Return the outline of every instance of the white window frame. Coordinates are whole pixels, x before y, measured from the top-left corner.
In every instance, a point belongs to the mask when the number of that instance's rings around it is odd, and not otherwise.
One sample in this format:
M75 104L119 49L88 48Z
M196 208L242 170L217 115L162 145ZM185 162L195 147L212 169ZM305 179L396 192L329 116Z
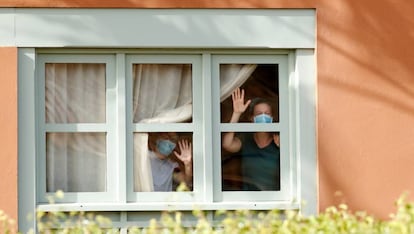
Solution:
M201 56L192 54L126 54L126 84L127 90L126 95L127 137L127 170L128 174L127 179L128 183L127 190L127 202L189 202L202 201L203 188L202 183L199 178L203 178L204 168L202 167L203 159L202 143L200 140L204 138L201 131L203 119L202 114L202 101L201 96L195 94L203 92L197 80L201 77ZM133 154L133 133L148 133L150 132L191 132L193 141L193 178L194 182L193 191L185 192L133 192ZM191 123L133 123L132 102L132 79L133 75L132 72L134 64L191 64L192 80L192 99L193 107Z
M316 37L316 13L314 9L55 9L3 8L0 17L5 24L0 24L0 30L7 36L0 38L0 44L18 46L18 103L19 185L19 230L26 231L36 226L35 221L27 222L25 216L30 215L35 218L34 210L38 209L47 211L56 210L115 211L120 212L121 219L120 223L127 223L128 212L136 212L157 211L169 209L190 210L197 208L206 210L229 209L299 209L305 214L315 214L317 209L316 112L316 61L315 57ZM213 189L202 188L201 201L176 203L160 203L156 202L126 203L128 194L115 194L115 202L79 203L66 203L50 205L38 205L37 200L36 161L37 113L35 99L37 54L45 51L57 53L75 53L88 51L95 54L112 53L116 56L117 66L125 66L125 54L133 51L126 48L139 48L137 52L155 53L151 48L157 48L165 54L174 49L179 49L182 53L199 51L202 58L202 67L212 67L211 54L205 53L199 48L208 48L212 53L223 54L249 51L258 54L275 53L288 55L289 93L294 115L289 123L291 128L289 139L296 139L291 152L296 152L292 170L297 171L297 177L292 177L292 184L296 183L296 187L291 190L292 196L298 198L293 201L271 201L247 202L215 201ZM213 168L212 149L205 145L213 145L213 139L206 137L201 148L204 153L202 169L205 184L214 183L213 171L207 171L206 168ZM203 109L212 109L214 104L209 97L212 90L211 77L212 69L202 69L201 85L207 93L201 93ZM203 126L204 136L213 136L213 129L205 127L213 125L210 113L203 112ZM120 184L116 185L118 191L126 191L121 184L126 184L126 174L127 166L119 165ZM122 87L125 83L126 74L117 70L118 84ZM126 155L126 146L119 145L117 151ZM117 108L122 111L126 104L118 101ZM121 48L96 50L86 48ZM117 125L126 125L126 122L119 121ZM55 49L68 46L69 49ZM302 200L306 201L306 205L302 205ZM55 23L60 21L59 28ZM40 30L45 33L39 34Z
M280 191L221 191L221 152L219 147L214 148L215 161L214 164L214 170L215 181L220 182L214 184L214 197L215 201L248 201L252 202L267 201L276 201L280 202L287 201L291 201L296 198L292 191L296 186L296 181L292 180L296 176L296 172L291 171L292 162L295 162L295 152L291 152L290 142L295 143L294 139L290 139L289 129L289 120L293 113L289 111L290 104L289 93L288 58L288 54L241 54L237 55L212 55L213 105L213 130L214 141L213 145L221 145L220 137L222 132L255 132L259 131L280 132L281 141L280 154L280 170L281 174L280 179L281 188ZM238 123L222 123L220 119L220 92L220 79L219 68L221 64L271 64L278 65L278 77L274 77L278 80L279 91L278 89L279 122L270 124Z
M53 193L46 193L46 184L45 133L50 132L107 132L107 192L67 192L64 199L57 202L114 202L118 201L135 202L204 202L206 198L202 195L208 190L213 191L213 197L207 199L214 202L237 201L248 201L252 202L269 201L291 201L297 199L293 191L296 187L296 171L291 170L295 165L295 153L291 144L295 144L295 139L291 139L289 131L294 128L289 126L289 119L295 115L292 101L288 89L291 81L288 76L288 54L257 54L253 53L247 54L238 51L234 54L217 54L209 52L203 52L203 56L199 54L152 54L131 54L125 53L92 55L77 53L72 55L68 49L67 54L53 54L41 53L37 54L38 62L36 66L38 71L36 88L37 88L37 138L37 199L39 204L48 202L47 196L53 196ZM44 68L46 63L106 63L106 124L45 124L44 81L45 73ZM176 192L133 192L132 141L134 132L159 132L161 131L186 132L193 132L194 156L193 160L194 170L194 191L176 194ZM260 129L281 132L281 191L271 191L249 192L245 191L231 192L221 191L221 174L220 147L212 147L221 144L219 135L225 131L246 131L254 132ZM146 123L132 123L132 64L192 64L192 80L193 94L206 93L205 99L200 95L193 95L193 123L150 124ZM238 123L237 124L219 123L220 104L219 64L277 64L279 68L279 97L280 121L271 125ZM214 185L211 189L202 178L206 178L205 171L213 171ZM204 157L211 156L213 160L213 167L203 167ZM204 64L212 63L212 69L202 76L202 70L206 71L209 68L201 67L203 57L205 61ZM201 77L206 77L212 83L203 87ZM211 109L203 108L203 102L211 102ZM206 135L202 129L213 129L212 135ZM211 138L212 145L206 145L202 139ZM123 177L122 169L126 163L126 178ZM206 148L212 148L211 152L202 151ZM208 88L211 87L211 95L208 95ZM203 116L203 113L214 113L210 115ZM235 53L230 50L226 53ZM117 70L119 75L114 75ZM209 127L205 122L211 124ZM127 198L124 197L127 192Z
M78 133L87 132L106 133L106 178L106 191L102 192L65 192L65 196L60 202L98 202L111 201L115 200L115 194L117 189L116 185L120 183L114 179L119 178L115 175L119 172L117 168L110 167L110 165L117 165L116 156L119 143L117 141L116 122L117 118L116 113L120 111L117 107L116 102L117 90L113 88L118 86L115 74L115 55L61 54L44 54L38 53L36 68L37 72L36 83L36 110L37 128L36 139L37 141L36 166L38 174L36 175L37 183L37 199L39 203L49 203L48 197L53 197L55 192L46 192L46 133ZM45 118L45 87L45 65L48 63L101 63L105 64L105 91L106 95L105 98L106 110L105 123L46 123ZM109 144L109 142L116 142L116 144Z
M19 77L19 113L19 120L22 127L34 124L37 128L22 128L21 132L34 138L21 137L19 143L27 146L35 151L34 157L41 160L28 159L27 165L37 165L36 170L32 168L21 175L37 179L25 183L32 187L36 198L33 202L33 206L45 211L55 210L120 211L153 211L171 209L190 210L196 207L205 210L230 209L253 209L257 210L278 209L304 209L299 201L311 198L316 199L316 195L309 189L305 195L306 188L315 188L316 181L307 181L302 170L314 171L314 133L312 120L301 118L302 113L314 114L314 109L308 103L314 96L314 82L311 75L299 76L298 70L312 73L313 59L313 52L309 50L195 50L191 52L178 50L168 53L152 51L138 53L131 50L114 50L74 51L70 49L62 50L46 50L20 49L20 65L26 69L32 66L39 72ZM48 204L40 196L47 195L43 178L45 169L44 148L45 142L33 139L43 139L46 131L71 131L73 126L80 126L86 131L93 129L108 133L108 143L112 139L115 144L107 150L115 153L115 157L108 155L108 173L109 185L114 186L107 194L91 193L69 193L62 203ZM44 100L44 82L38 79L44 79L43 65L47 62L105 62L107 66L107 81L114 90L107 93L107 123L100 126L94 124L66 126L59 124L44 124L44 101L37 102L32 100ZM134 131L145 132L170 131L185 132L193 132L194 158L194 188L192 192L132 192L132 137ZM193 123L151 124L132 124L132 114L132 90L126 87L132 87L132 67L133 63L191 63L193 68ZM221 191L220 136L222 131L255 131L260 130L281 131L281 157L287 156L286 160L282 162L281 191L239 191L235 192ZM219 110L219 63L240 63L279 64L279 87L280 121L271 125L244 123L220 123ZM33 114L34 118L22 118ZM34 81L28 82L28 77L32 77ZM299 77L306 80L299 82ZM30 103L36 104L34 109Z

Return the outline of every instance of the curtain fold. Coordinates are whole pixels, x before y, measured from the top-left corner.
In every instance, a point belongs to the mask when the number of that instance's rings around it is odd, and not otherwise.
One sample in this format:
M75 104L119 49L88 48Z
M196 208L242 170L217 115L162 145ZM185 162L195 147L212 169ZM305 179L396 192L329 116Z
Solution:
M257 64L221 64L220 67L220 100L221 102L228 98L236 88L241 86L247 80L257 67Z

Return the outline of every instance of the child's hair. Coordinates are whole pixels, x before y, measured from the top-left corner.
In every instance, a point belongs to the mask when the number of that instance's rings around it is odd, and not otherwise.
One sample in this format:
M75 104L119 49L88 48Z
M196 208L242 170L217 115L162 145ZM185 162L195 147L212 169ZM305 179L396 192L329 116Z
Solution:
M149 133L148 140L148 147L151 151L155 151L156 147L156 141L159 139L167 139L175 143L177 143L179 139L178 135L174 132L151 132L153 133Z
M250 104L248 108L248 117L252 117L254 113L254 109L256 105L261 104L263 103L268 105L271 109L272 113L273 116L273 108L271 102L266 99L262 98L255 98L253 99L252 99Z

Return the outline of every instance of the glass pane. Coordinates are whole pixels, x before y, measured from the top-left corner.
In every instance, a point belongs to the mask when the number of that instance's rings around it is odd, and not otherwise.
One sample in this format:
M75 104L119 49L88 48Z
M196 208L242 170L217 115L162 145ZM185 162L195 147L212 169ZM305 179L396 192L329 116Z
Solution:
M270 114L272 118L272 122L279 122L279 115L278 110L279 104L279 97L278 66L277 64L220 64L220 72L221 106L221 122L226 123L230 122L233 112L233 105L232 94L239 86L241 91L238 99L241 104L246 106L240 110L240 117L236 118L237 122L253 122L254 120L253 106L257 103L267 103L270 107ZM249 101L251 105L247 105ZM263 113L255 113L259 114Z
M134 173L134 191L139 192L146 192L151 191L162 192L177 191L178 185L192 191L193 178L192 143L192 133L157 132L151 133L134 133L134 163L133 167Z
M243 133L223 133L222 136L223 147L222 152L222 191L280 191L280 137L279 133L254 133L245 132ZM233 141L230 142L236 142L231 148L224 147L224 143L227 137Z
M57 190L62 190L65 192L101 192L106 191L107 156L106 155L106 133L47 133L46 138L46 148L47 192L54 192Z
M192 64L133 64L133 119L134 123L165 123L188 122L192 121Z
M105 72L105 64L59 63L47 63L45 69L45 85L46 123L105 123L105 99L106 95Z

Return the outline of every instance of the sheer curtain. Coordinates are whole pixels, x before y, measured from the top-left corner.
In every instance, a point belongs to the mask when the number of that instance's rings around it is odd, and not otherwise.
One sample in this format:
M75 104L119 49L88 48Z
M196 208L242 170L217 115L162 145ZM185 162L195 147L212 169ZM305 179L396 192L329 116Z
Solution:
M182 64L138 64L133 66L133 118L135 123L173 123L187 121L192 118L192 103L191 66ZM148 157L148 134L144 133L136 133L134 136L134 191L152 191L153 189L150 163ZM227 64L220 67L220 83L221 101L229 97L234 89L242 85L254 71L257 65L253 64Z
M76 124L101 123L106 123L106 83L105 64L51 63L45 66L45 113L46 123L50 125L76 126ZM106 191L107 172L106 139L106 133L94 132L47 132L46 137L46 184L48 193L61 189L66 192L87 192ZM192 121L192 96L198 94L192 94L192 68L190 64L135 64L133 68L133 123L174 123ZM135 133L133 138L134 144L134 163L133 167L134 183L134 191L152 191L152 176L148 158L148 133ZM234 89L244 83L256 68L254 64L228 64L220 66L220 79L221 101L229 97Z
M191 81L192 75L190 64L137 64L133 66L133 119L134 123L176 123L190 120L192 117L192 85ZM153 191L152 175L148 153L148 134L144 133L134 133L134 191Z
M105 64L83 64L51 63L45 65L45 116L47 124L52 125L74 126L80 123L105 123L106 110L105 105L106 90L105 85ZM68 192L100 192L106 190L106 133L80 132L73 133L67 132L48 132L46 135L46 184L48 192L54 192L59 189Z

